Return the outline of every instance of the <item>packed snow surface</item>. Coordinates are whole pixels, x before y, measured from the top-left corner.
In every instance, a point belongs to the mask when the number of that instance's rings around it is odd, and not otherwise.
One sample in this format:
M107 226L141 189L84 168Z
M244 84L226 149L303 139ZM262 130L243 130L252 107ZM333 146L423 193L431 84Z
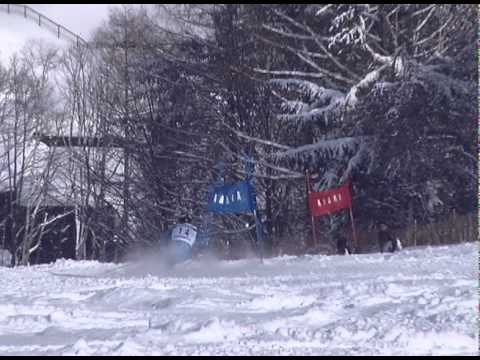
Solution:
M261 264L258 259L228 261L198 260L169 271L157 265L153 256L123 265L105 264L93 261L60 260L53 264L12 268L0 267L0 355L354 355L478 355L478 242L451 246L410 248L394 254L370 254L346 256L289 256L267 259Z

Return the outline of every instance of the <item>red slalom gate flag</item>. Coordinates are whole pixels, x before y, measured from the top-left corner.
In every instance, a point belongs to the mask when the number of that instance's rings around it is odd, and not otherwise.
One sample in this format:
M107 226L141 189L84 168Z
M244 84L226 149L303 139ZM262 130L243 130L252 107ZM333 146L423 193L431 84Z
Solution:
M339 187L319 192L310 192L308 195L309 204L311 215L316 217L335 212L345 208L350 208L351 206L350 182L347 183Z

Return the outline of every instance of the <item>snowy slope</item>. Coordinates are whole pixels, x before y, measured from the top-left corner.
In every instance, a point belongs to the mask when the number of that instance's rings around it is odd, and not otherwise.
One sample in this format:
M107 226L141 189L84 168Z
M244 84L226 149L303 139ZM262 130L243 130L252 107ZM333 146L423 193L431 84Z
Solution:
M0 268L0 355L184 355L204 354L209 355L293 355L358 355L365 354L382 355L477 355L478 348L478 243L471 243L446 247L408 249L393 255L318 256L286 257L266 260L264 266L254 259L228 262L193 262L170 273L155 269L149 260L144 268L132 265L124 266L86 261L58 261L54 264L15 268Z

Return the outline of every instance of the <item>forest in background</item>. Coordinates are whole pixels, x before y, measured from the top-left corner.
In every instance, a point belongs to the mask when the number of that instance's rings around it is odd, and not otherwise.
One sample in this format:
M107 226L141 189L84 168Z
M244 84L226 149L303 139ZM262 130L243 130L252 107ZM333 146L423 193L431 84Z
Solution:
M119 260L133 248L155 246L165 241L164 233L187 211L197 226L209 229L215 250L223 257L238 258L255 253L255 226L252 215L210 215L206 210L207 187L223 176L228 183L245 178L245 153L251 156L259 211L264 227L267 250L270 255L333 252L338 235L352 236L347 210L317 219L319 242L315 247L307 205L305 173L314 174L314 190L330 189L352 179L355 223L363 252L375 250L378 224L387 224L408 246L477 240L477 174L478 64L477 51L478 9L477 5L383 4L173 4L139 7L112 8L107 22L99 28L86 47L74 44L68 49L56 49L44 43L32 43L0 68L0 247L11 250L14 264L29 264L45 243L48 233L54 242L74 238L76 259ZM71 140L53 145L55 137Z

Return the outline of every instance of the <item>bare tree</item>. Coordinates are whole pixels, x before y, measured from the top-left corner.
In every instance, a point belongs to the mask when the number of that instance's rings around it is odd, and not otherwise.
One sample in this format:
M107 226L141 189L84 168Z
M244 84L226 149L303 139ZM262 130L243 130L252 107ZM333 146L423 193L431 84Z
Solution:
M8 81L8 95L5 106L11 109L3 112L2 131L2 159L5 166L1 174L7 176L1 180L6 185L1 188L9 197L8 205L9 213L5 220L11 224L11 247L14 263L27 264L32 253L39 248L41 239L47 224L53 221L46 215L39 219L40 208L44 206L51 186L51 179L55 170L53 166L53 154L47 151L34 141L33 134L43 130L53 108L52 97L52 89L49 76L56 63L56 52L41 45L34 45L30 44L20 56L16 55L11 60Z

